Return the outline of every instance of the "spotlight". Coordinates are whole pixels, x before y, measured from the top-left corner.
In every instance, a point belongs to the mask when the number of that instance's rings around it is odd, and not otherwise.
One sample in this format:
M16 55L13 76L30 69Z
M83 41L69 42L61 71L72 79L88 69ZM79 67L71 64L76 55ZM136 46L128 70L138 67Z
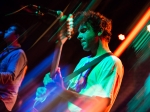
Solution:
M147 24L147 29L150 33L150 24L148 26Z
M119 40L124 40L125 39L125 35L121 34L118 35Z

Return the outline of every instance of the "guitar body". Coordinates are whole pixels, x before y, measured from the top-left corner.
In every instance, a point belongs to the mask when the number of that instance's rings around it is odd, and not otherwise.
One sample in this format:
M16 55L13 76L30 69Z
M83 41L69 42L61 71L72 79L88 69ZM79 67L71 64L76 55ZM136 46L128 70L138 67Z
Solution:
M57 112L57 110L59 107L58 108L60 101L61 103L61 99L63 98L53 95L49 95L43 102L39 102L39 100L34 107L33 110L36 109L36 111L34 112ZM63 112L62 110L61 112Z
M58 95L59 94L62 92L62 91L57 90L56 88L52 88L50 84L50 87L49 85L47 86L48 90L50 90L48 94L47 95L47 96L42 102L38 101L34 103L34 109L36 109L36 111L31 111L34 112L66 112L66 110L68 106L68 101L64 98ZM57 95L56 92L57 91L58 94ZM53 92L54 90L55 92L55 93Z

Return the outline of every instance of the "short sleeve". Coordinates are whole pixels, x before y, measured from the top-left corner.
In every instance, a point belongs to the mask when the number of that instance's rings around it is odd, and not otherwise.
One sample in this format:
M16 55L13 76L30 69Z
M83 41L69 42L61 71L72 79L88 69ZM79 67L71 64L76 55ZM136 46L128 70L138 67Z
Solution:
M15 76L16 78L19 73L20 75L20 71L24 68L27 63L26 57L25 56L22 50L17 50L13 52L9 55L11 55L9 59L7 71L12 72Z

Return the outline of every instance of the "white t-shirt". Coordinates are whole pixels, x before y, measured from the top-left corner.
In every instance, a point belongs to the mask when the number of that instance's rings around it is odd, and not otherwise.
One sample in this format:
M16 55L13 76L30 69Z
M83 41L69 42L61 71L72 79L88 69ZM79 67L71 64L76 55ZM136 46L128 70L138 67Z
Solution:
M81 94L86 95L91 97L93 96L97 96L101 97L106 98L106 97L111 99L111 102L109 106L106 110L106 112L108 112L111 108L118 93L121 83L123 77L124 69L122 64L120 60L120 59L113 55L106 57L92 69L87 79L87 82L85 87L81 89L82 90L78 93ZM86 57L82 58L76 67L74 71L80 68L86 64L84 63L90 62L97 57L92 58L88 56L89 57ZM82 110L83 112L83 110L70 102L69 101L68 108L71 112L79 112ZM77 81L79 76L80 75L78 75L70 81L69 88L72 88Z

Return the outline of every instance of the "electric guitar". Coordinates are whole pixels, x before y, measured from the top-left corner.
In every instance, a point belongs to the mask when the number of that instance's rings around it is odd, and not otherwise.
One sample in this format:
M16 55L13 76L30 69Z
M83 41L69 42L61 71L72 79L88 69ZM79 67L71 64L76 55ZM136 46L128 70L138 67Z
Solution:
M68 28L64 29L68 31L65 31L68 33L64 34L64 30L62 30L61 30L59 34L59 38L56 42L56 44L54 52L53 61L51 66L50 75L49 77L53 79L55 76L55 74L58 68L60 60L62 50L63 46L68 39L71 39L71 35L73 34L73 16L74 15L70 14L67 19L67 23L66 21L65 26ZM33 109L32 112L38 112L38 110L36 108L39 103L44 102L49 95L49 94L53 92L56 88L55 87L53 88L42 97L40 98L35 98L35 101L33 107L34 111Z

